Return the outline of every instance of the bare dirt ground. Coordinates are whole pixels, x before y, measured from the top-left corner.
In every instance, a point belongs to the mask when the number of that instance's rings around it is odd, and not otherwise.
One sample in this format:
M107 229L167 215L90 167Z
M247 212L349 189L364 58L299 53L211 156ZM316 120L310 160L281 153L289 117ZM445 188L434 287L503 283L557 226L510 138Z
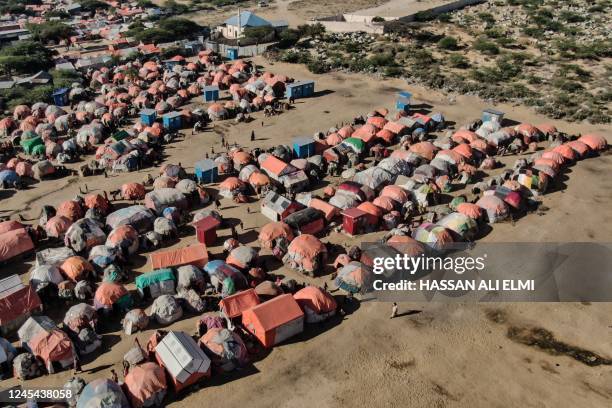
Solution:
M514 407L609 407L612 403L612 370L607 366L590 367L568 356L517 343L508 337L508 328L539 327L550 331L556 340L612 359L612 304L553 304L455 305L412 303L399 304L403 317L389 320L390 304L364 301L356 311L341 321L311 328L303 335L273 349L268 356L231 376L216 378L203 384L202 390L183 396L168 405L175 407L238 407L247 403L253 407ZM248 147L288 143L293 136L313 134L381 106L392 108L395 92L401 89L413 92L416 103L428 104L459 126L480 116L481 110L489 105L475 97L459 96L451 103L448 98L430 90L406 86L401 80L380 80L353 74L313 75L300 65L266 63L261 59L255 60L269 70L298 78L316 80L317 97L297 101L295 110L265 120L262 113L256 113L252 123L217 122L214 130L192 136L188 129L186 140L168 145L166 162L182 163L188 170L213 146L221 150L219 133L225 134L228 141ZM496 224L485 241L531 242L542 241L612 241L612 181L608 176L612 167L612 154L579 162L567 172L566 188L544 196L543 205L550 208L544 215L530 214L515 224ZM147 169L139 172L82 179L74 177L40 183L27 190L2 198L1 214L21 212L26 218L35 217L43 204L55 205L74 196L86 183L90 191L112 190L129 180L141 180L146 173L158 174L158 169ZM102 353L94 360L83 361L84 378L110 377L111 367L121 373L121 358L137 336L144 345L152 330L129 337L116 330L106 334ZM260 213L247 215L245 206L222 200L222 213L227 218L244 221L246 231L239 232L242 243L256 246L258 228L267 222ZM552 122L521 106L498 105L509 119L537 124ZM603 133L612 143L612 127L553 122L563 131ZM72 375L69 371L25 382L28 387L60 386ZM334 233L323 241L348 245L378 238L380 233L348 239L343 235ZM282 267L274 272L308 282L331 283L328 276L311 280ZM0 278L16 272L26 275L29 264L16 264L0 269ZM196 318L192 317L171 325L169 329L193 332ZM135 272L150 271L146 258L142 255L133 260ZM183 246L196 240L192 234L174 246ZM229 230L221 230L219 243L230 235ZM252 129L258 138L253 144L248 140ZM3 388L17 382L13 379L0 383ZM209 249L214 255L222 252L219 246ZM258 211L257 202L248 205Z
M401 17L421 11L440 6L452 2L448 0L391 0L380 5L355 11L354 14L369 16L392 17Z

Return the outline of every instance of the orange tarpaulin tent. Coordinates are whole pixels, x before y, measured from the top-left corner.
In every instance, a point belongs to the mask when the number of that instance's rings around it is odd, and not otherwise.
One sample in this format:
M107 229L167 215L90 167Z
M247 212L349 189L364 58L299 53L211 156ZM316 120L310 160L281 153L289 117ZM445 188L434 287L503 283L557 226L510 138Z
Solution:
M316 198L310 199L309 207L316 209L324 213L327 221L330 221L340 213L340 210L336 207L322 200Z
M34 249L34 244L28 232L23 228L19 229L16 229L0 234L0 262L4 262L29 251Z
M256 306L243 312L242 319L243 326L251 333L266 347L271 347L303 331L304 319L304 314L295 300L290 294L284 294Z
M259 298L254 289L247 289L249 290L242 291L222 299L219 303L220 308L227 317L231 319L242 315L243 311L247 310L260 304Z
M41 301L35 290L29 285L20 288L7 294L0 295L0 326L5 327L14 320L23 316L27 316L34 310L41 306Z
M171 267L175 267L185 265L193 265L202 268L205 266L208 261L208 252L205 244L199 243L182 248L155 252L149 255L152 268L152 270Z

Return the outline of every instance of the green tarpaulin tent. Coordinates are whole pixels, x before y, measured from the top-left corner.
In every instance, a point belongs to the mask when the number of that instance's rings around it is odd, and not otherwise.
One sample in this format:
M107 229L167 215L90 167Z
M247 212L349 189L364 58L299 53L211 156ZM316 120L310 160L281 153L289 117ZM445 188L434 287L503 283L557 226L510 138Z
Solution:
M147 273L138 276L135 280L136 285L139 290L141 290L153 284L169 280L175 280L174 274L172 270L168 268L163 268L165 269L160 269Z
M31 155L34 153L34 148L37 146L43 146L44 149L44 143L41 137L37 136L37 137L30 139L21 141L21 145L25 153Z
M357 153L362 153L365 148L365 144L362 140L357 138L349 137L342 142L342 144L352 149Z

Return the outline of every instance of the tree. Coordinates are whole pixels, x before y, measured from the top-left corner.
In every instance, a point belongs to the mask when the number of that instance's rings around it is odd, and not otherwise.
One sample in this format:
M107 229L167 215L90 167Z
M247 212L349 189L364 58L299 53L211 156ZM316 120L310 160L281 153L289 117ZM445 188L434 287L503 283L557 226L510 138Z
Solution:
M63 40L68 40L74 33L73 28L59 21L50 21L39 24L28 24L28 28L31 34L33 39L44 43L53 42L57 43Z
M264 42L265 40L270 39L274 32L274 28L269 26L262 26L260 27L246 27L244 30L244 36L248 39L254 40L258 43Z
M53 65L53 59L52 61L53 52L39 42L35 41L26 40L24 41L19 41L0 49L0 68L4 74L27 74L36 72L47 69Z
M202 31L202 27L193 21L184 18L172 17L158 21L158 27L146 29L141 29L138 27L131 30L136 40L145 43L160 43L192 38L196 36Z
M279 35L280 39L279 46L282 48L288 48L294 46L300 39L300 31L293 29L287 29L282 31L281 31Z
M449 56L448 60L451 67L456 68L464 69L469 67L470 65L469 61L465 56L458 54L453 54Z
M318 38L322 36L325 32L325 27L320 22L315 24L311 24L299 25L297 28L300 33L302 37L307 37Z
M103 2L99 0L83 0L78 3L81 5L81 10L83 11L92 12L98 9L107 9L111 6L107 3Z

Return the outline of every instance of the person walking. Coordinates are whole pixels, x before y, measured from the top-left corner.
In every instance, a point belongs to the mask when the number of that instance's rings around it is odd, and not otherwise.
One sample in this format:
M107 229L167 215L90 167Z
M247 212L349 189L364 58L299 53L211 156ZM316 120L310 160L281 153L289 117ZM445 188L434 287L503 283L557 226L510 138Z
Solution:
M397 317L398 311L398 306L396 302L393 302L392 307L392 312L390 318L391 319Z
M255 133L253 129L251 132L250 141L255 141Z
M75 375L79 373L82 373L82 368L78 357L75 351L74 353L73 360L73 370Z

